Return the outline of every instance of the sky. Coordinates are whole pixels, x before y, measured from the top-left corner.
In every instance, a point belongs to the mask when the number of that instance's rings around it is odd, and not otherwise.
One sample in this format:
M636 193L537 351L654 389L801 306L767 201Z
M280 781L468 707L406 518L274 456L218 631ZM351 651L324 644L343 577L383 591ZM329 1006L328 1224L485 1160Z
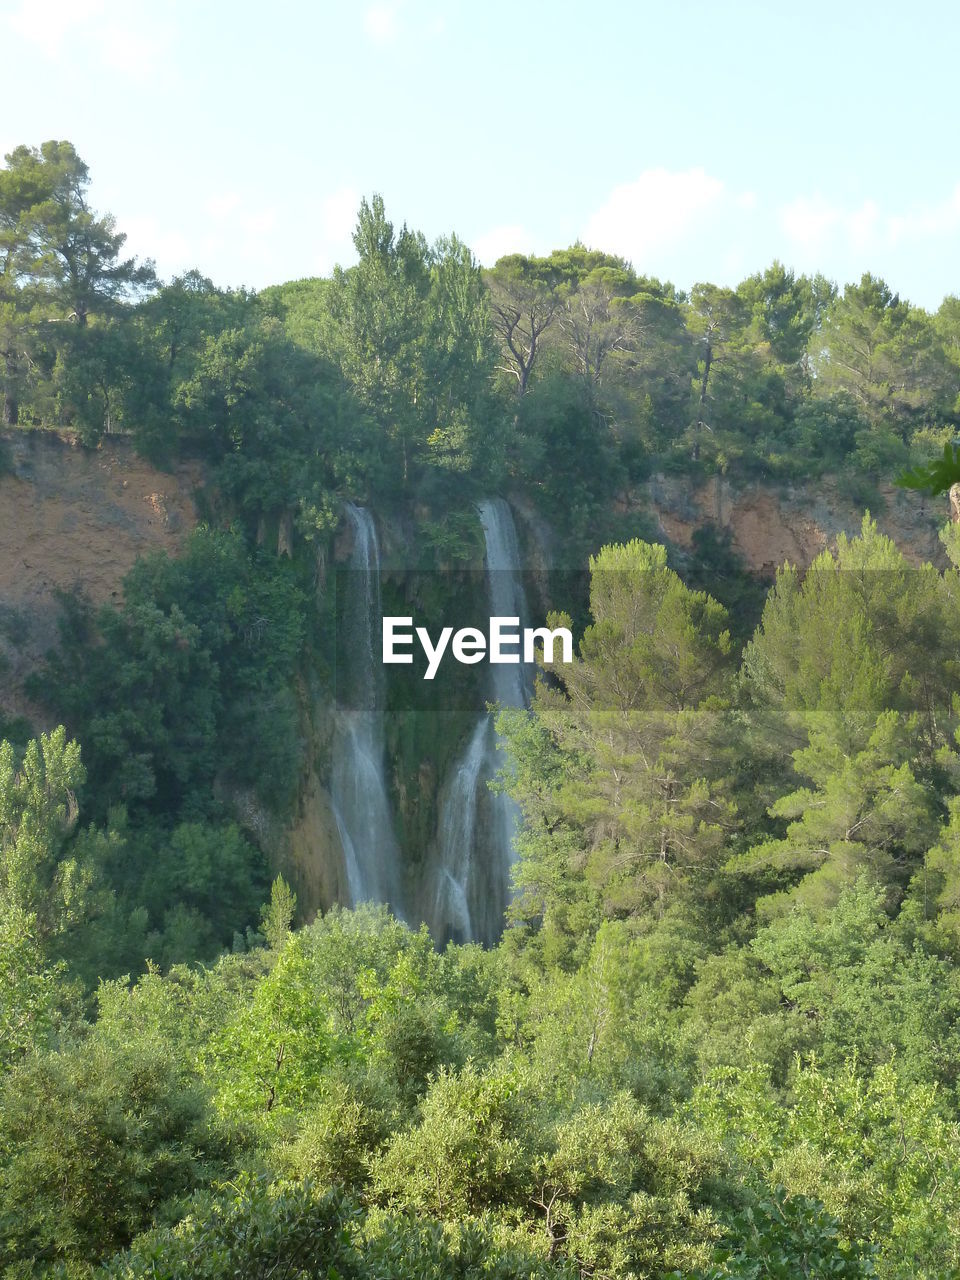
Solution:
M376 0L353 5L280 0L0 0L0 152L52 138L70 139L91 170L91 203L115 216L132 252L153 259L163 279L195 267L221 285L255 287L328 272L353 260L351 233L361 196L381 192L390 218L436 237L456 231L487 266L507 251L545 253L577 241L627 257L638 271L688 287L700 279L731 285L777 258L798 271L820 271L842 284L871 269L912 302L931 308L960 288L960 95L957 88L960 11L952 0L856 3L629 2Z

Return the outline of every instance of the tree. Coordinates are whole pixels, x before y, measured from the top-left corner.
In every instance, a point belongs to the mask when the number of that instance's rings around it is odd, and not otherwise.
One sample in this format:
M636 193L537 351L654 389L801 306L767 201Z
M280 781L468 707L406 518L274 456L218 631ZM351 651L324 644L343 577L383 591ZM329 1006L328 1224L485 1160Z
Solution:
M495 483L504 472L505 415L493 389L497 345L492 325L488 294L479 265L468 247L455 236L438 239L432 251L424 351L425 397L421 412L432 426L427 442L429 460L435 468L490 477Z
M829 1276L841 1280L867 1280L876 1274L873 1264L876 1248L842 1240L840 1223L813 1197L787 1195L782 1187L777 1187L726 1222L726 1237L714 1253L714 1265L686 1280L793 1280L797 1277ZM667 1280L681 1280L680 1273L673 1273Z
M120 303L134 299L154 285L153 265L120 256L126 236L117 232L112 216L97 216L88 204L89 171L69 142L46 141L40 148L18 147L7 156L7 168L0 171L0 376L3 387L3 421L12 426L19 420L21 398L31 382L34 394L45 388L38 405L45 414L54 403L59 418L77 421L85 440L93 440L118 422L123 386L135 378L126 332L118 333L109 322L121 312Z
M111 1052L96 1044L25 1060L6 1076L0 1088L0 1265L42 1261L93 1262L126 1245L172 1203L220 1171L225 1143L212 1124L207 1102L196 1088L183 1087L164 1049L129 1046Z
M579 374L597 385L601 382L604 368L611 356L631 350L637 345L641 334L640 314L628 295L632 280L627 272L609 267L597 267L580 282L576 291L566 297L557 321L565 336Z
M331 490L337 479L325 456L337 421L339 387L331 366L289 341L277 319L251 316L249 324L228 328L201 339L200 349L171 389L172 411L182 436L214 461L221 488L263 542L267 528L276 529L277 550L290 555L293 515L321 490ZM341 437L338 463L351 461L348 441ZM176 343L175 334L167 333L166 342Z
M200 527L190 536L179 559L159 554L143 557L125 578L123 610L107 607L95 618L75 604L63 618L63 644L49 664L56 679L34 681L35 695L77 725L85 744L93 813L100 818L112 804L124 804L135 819L148 808L169 818L183 807L189 819L218 812L211 782L218 773L283 807L289 801L296 776L299 742L295 726L296 707L289 683L303 641L306 603L294 567L265 552L252 556L239 529L226 532Z
M828 392L838 389L850 392L875 423L886 422L903 435L905 421L929 421L934 425L953 412L957 377L952 373L932 318L896 295L883 280L868 273L856 284L851 284L824 310L822 326L814 349L818 389Z
M553 833L565 828L579 848L566 874L581 872L601 893L607 913L661 916L675 896L705 882L718 865L719 851L735 816L723 777L724 751L718 721L719 702L731 650L724 609L704 593L690 592L667 565L665 548L636 541L606 548L590 561L592 625L584 632L578 661L557 671L558 690L539 683L532 713L558 748L558 759L544 758L550 773L536 780L516 775L508 785L524 808L530 804L526 792L531 783L548 791L556 812L551 821ZM538 859L538 834L531 830L527 856ZM517 726L508 719L503 722L509 739ZM709 764L708 741L718 749Z
M737 292L749 310L749 336L766 345L777 362L786 365L797 365L803 360L811 334L820 321L824 308L836 294L836 289L819 275L813 279L803 276L798 277L776 259L770 267L749 277L738 286Z
M727 358L733 345L741 337L746 317L742 300L734 291L707 284L697 284L692 291L689 307L687 325L689 332L697 338L699 346L698 377L695 385L697 409L696 427L698 434L704 429L710 429L708 402L711 374L717 364Z
M296 909L296 897L281 876L277 876L272 885L270 903L262 908L262 927L269 946L280 950L289 934Z
M255 310L254 301L241 291L222 291L197 271L190 271L166 284L137 307L129 319L130 339L137 347L131 363L137 374L124 385L123 410L126 421L133 429L138 450L155 461L165 463L180 451L209 444L209 423L202 428L181 412L181 387L193 378L208 344L228 330L244 329L251 321Z
M501 342L502 362L497 368L516 380L517 394L521 397L527 392L531 375L537 361L543 337L556 318L562 301L559 274L549 261L516 254L501 258L487 274L486 279L490 294L494 329Z
M955 662L949 639L957 625L954 582L929 566L915 570L867 516L857 539L838 538L836 550L818 556L802 581L792 569L781 572L765 606L760 626L744 657L745 688L750 699L751 739L759 755L774 741L782 759L786 747L793 762L792 774L781 773L769 813L785 822L730 865L742 872L774 866L784 872L784 896L771 896L764 909L783 911L796 896L821 909L835 902L841 888L867 869L891 886L905 883L933 836L938 796L951 785L957 767L952 745Z
M49 1038L56 1024L65 993L62 987L64 964L60 962L51 963L48 949L38 935L36 915L14 903L2 902L0 906L0 1074L31 1049L41 1048Z
M29 211L30 256L24 267L51 291L62 312L83 328L91 316L108 313L117 300L133 296L151 287L155 279L152 263L137 264L135 258L120 258L126 236L116 231L115 220L109 215L97 217L88 204L89 170L68 141L47 141L39 149L19 147L7 158L11 169L42 167L49 184L49 194Z
M5 157L7 167L0 170L0 360L0 377L3 389L2 424L15 427L19 419L19 402L23 379L23 365L30 345L28 331L36 291L30 288L29 268L32 256L33 211L50 198L52 191L52 175L36 153L22 147Z
M300 1108L321 1084L323 1072L336 1050L336 1039L329 1027L324 993L313 984L309 959L302 937L291 937L270 972L260 980L232 1020L209 1039L202 1057L203 1073L215 1091L216 1102L223 1114L272 1120L272 1114Z
M136 1241L130 1251L112 1258L103 1271L106 1280L158 1280L160 1273L169 1280L251 1280L310 1280L321 1275L347 1280L423 1280L427 1277L452 1276L467 1280L576 1280L573 1269L545 1262L523 1239L511 1246L492 1225L473 1222L458 1223L454 1233L432 1218L417 1220L363 1209L336 1190L325 1190L311 1181L272 1184L264 1177L243 1176L215 1195L200 1193L186 1206L188 1213L178 1225L150 1232Z
M781 1101L770 1087L764 1067L741 1063L717 1072L696 1091L690 1110L698 1123L746 1163L758 1191L780 1184L789 1195L814 1198L839 1221L844 1238L876 1248L879 1275L901 1278L914 1277L919 1258L927 1274L948 1276L960 1266L960 1167L956 1154L960 1131L954 1119L946 1117L934 1086L905 1082L892 1063L880 1067L872 1078L864 1081L851 1061L835 1074L828 1074L816 1063L796 1067L788 1100Z
M424 357L427 303L430 286L430 261L425 239L403 226L398 234L386 217L382 196L374 195L371 202L362 201L353 240L360 261L347 271L337 266L329 292L329 306L335 325L335 356L363 405L374 415L382 431L397 448L405 483L418 446L428 433L419 412L426 392Z
M64 855L68 839L78 815L76 792L86 778L77 741L68 741L62 725L52 732L30 742L18 767L11 743L0 741L0 901L6 907L16 908L33 918L40 939L49 940L82 917L89 880L84 868Z
M484 1076L468 1065L460 1074L440 1072L423 1101L420 1123L410 1131L398 1133L373 1169L376 1192L387 1204L447 1219L465 1216L520 1199L529 1171L531 1137L515 1083L505 1076Z
M489 301L481 270L469 248L454 235L437 241L431 254L430 288L427 316L427 343L424 354L427 372L433 381L434 393L450 405L472 406L486 399L495 358L495 348L490 319Z
M867 513L858 538L838 537L835 551L822 552L803 577L789 566L781 570L765 605L760 625L744 656L744 676L755 707L773 709L780 741L802 747L811 728L824 732L846 753L863 749L883 710L894 709L905 718L917 714L918 744L929 759L950 741L953 722L952 704L957 668L949 638L958 624L954 574L942 575L930 565L914 568Z
M559 305L556 321L576 373L597 386L601 383L604 366L612 356L635 351L643 334L642 310L637 295L653 282L639 280L632 268L624 259L589 248L578 242L568 249L554 251L548 258L537 260L542 271L551 273L556 282Z
M814 784L781 797L768 811L772 817L788 820L784 837L764 840L729 863L731 870L754 871L766 866L801 875L798 886L761 899L758 906L764 916L785 911L799 902L820 910L834 903L841 891L865 871L888 884L905 878L905 872L929 844L936 826L927 791L915 777L910 761L913 754L910 729L894 710L881 713L863 749L847 757L829 735L811 731L809 745L793 754L796 771Z

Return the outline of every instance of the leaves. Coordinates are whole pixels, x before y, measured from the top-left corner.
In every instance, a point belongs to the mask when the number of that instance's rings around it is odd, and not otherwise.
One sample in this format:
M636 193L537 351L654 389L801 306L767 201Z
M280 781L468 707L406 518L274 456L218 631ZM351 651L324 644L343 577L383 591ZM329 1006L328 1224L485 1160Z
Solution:
M948 492L954 484L960 482L960 455L958 455L956 443L951 442L944 445L942 458L924 465L919 465L901 474L894 482L901 487L923 491L933 495Z

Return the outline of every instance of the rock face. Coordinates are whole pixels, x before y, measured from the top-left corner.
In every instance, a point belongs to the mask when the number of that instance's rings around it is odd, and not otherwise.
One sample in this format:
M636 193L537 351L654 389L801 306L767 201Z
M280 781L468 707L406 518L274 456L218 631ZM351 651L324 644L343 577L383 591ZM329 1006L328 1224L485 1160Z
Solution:
M272 857L297 894L299 910L307 920L313 918L319 910L328 908L335 903L349 901L349 888L344 874L342 845L329 793L312 767L306 774L301 787L297 814L278 853Z
M631 504L654 515L664 536L679 547L689 547L696 528L712 523L730 531L733 545L750 569L770 573L787 561L805 568L843 532L853 535L860 531L863 507L840 493L833 479L816 480L803 487L775 488L757 485L736 485L719 476L692 488L687 478L656 476L651 478L646 491L635 495ZM911 563L948 563L936 533L949 514L943 499L931 499L887 485L879 485L882 502L873 513L880 529L894 540Z
M25 704L19 686L27 671L56 640L56 592L80 589L94 605L119 600L123 577L141 554L158 548L174 553L198 520L194 494L203 479L197 466L181 465L169 474L158 470L136 455L127 439L108 440L96 451L81 448L51 432L11 432L0 439L7 467L0 477L0 711L15 714L29 712L41 724L43 718Z
M24 698L21 682L57 639L58 592L79 590L95 605L121 601L123 579L140 555L159 549L175 555L198 520L196 494L205 479L198 464L180 464L167 474L139 457L125 438L106 439L100 448L89 451L51 432L14 432L0 435L0 452L5 464L0 474L0 716L26 715L36 728L51 729L42 711ZM297 810L287 831L243 793L225 795L239 822L261 844L274 866L290 880L307 914L344 897L338 877L342 856L328 796L312 760L303 777Z
M80 590L93 604L120 603L123 578L141 554L160 549L175 555L198 518L196 496L204 478L199 465L181 464L168 474L137 456L126 438L107 438L98 450L86 450L51 432L0 434L0 696L0 716L27 715L37 729L52 727L22 693L22 680L57 638L57 592ZM842 532L857 533L863 508L841 494L830 479L795 488L737 484L719 477L693 487L685 476L656 476L620 504L622 510L656 522L662 537L682 548L690 547L697 527L713 523L729 530L734 546L751 568L768 573L787 560L805 567ZM228 797L236 816L295 887L304 915L347 898L341 841L327 783L330 776L332 711L322 691L300 690L304 740L309 744L296 811L286 826L241 795ZM912 562L946 563L936 532L951 512L960 519L960 488L946 500L931 500L887 486L880 489L885 502L874 513L882 530L893 538ZM559 531L548 529L523 495L516 502L541 551L534 570L548 563ZM420 799L430 790L436 800L437 777L420 777ZM290 552L281 530L278 553ZM345 558L350 548L338 547L333 558Z

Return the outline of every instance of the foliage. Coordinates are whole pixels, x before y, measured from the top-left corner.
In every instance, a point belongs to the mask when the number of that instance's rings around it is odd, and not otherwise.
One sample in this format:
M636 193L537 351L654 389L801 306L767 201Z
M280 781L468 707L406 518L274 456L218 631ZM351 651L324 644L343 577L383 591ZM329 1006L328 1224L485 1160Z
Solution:
M470 1223L454 1235L430 1220L419 1222L368 1215L336 1192L319 1193L310 1183L270 1185L248 1178L232 1191L223 1190L218 1196L198 1198L190 1214L176 1228L152 1233L139 1239L130 1252L111 1261L98 1274L113 1280L157 1280L161 1277L206 1280L265 1280L278 1274L296 1280L323 1274L347 1280L423 1280L442 1275L454 1275L469 1280L492 1277L496 1280L546 1280L570 1274L541 1262L534 1256L500 1246L480 1227Z
M160 1214L172 1213L179 1197L217 1172L224 1145L212 1127L202 1095L181 1086L164 1054L131 1046L112 1053L95 1045L26 1060L3 1078L0 1110L0 1260L5 1264L29 1259L93 1261L125 1245Z
M769 1199L763 1199L732 1219L728 1225L728 1239L716 1250L714 1265L698 1274L698 1280L761 1280L764 1276L776 1280L792 1280L797 1276L835 1277L852 1280L875 1275L871 1258L873 1251L840 1242L837 1223L816 1200L803 1196L788 1196L778 1187Z
M959 1265L960 1249L956 1228L960 1175L956 1160L956 1122L945 1118L933 1086L906 1084L891 1063L864 1081L852 1062L832 1077L813 1064L796 1072L792 1100L781 1104L767 1086L762 1068L723 1071L697 1093L692 1106L708 1130L724 1136L759 1177L779 1182L792 1194L816 1197L839 1220L842 1236L878 1247L878 1275L902 1277L913 1276L919 1258L929 1274L950 1274Z
M960 921L959 571L911 564L868 518L801 571L747 581L729 537L702 521L687 547L659 545L646 485L674 490L677 516L697 523L706 476L726 484L820 482L858 504L906 467L905 486L941 492L959 475L960 303L924 312L872 275L842 288L775 263L731 288L700 281L686 294L582 243L543 257L512 255L484 271L456 235L435 241L390 221L379 195L360 205L354 267L248 294L190 272L157 288L150 268L123 257L123 235L88 203L88 170L68 142L13 150L0 174L0 385L4 426L67 427L86 449L118 433L155 464L203 477L201 524L173 556L144 556L107 609L65 599L59 648L27 685L52 733L7 718L0 753L0 1264L9 1275L475 1277L945 1276L960 1272ZM311 918L333 854L284 842L307 786L321 809L330 751L335 604L329 582L345 500L375 505L384 535L384 603L434 618L465 603L482 551L475 503L496 492L514 500L543 564L589 565L589 580L535 574L539 606L567 605L579 641L574 663L543 673L530 708L500 708L501 778L522 813L508 926L498 947L435 946L409 897L410 926L371 904ZM397 716L385 736L410 877L428 862L434 807L464 721L431 689L418 727ZM387 676L387 712L409 706L403 672ZM413 584L397 571L407 555L432 572ZM4 639L18 655L25 634L13 618ZM956 528L942 536L953 565L960 563Z

